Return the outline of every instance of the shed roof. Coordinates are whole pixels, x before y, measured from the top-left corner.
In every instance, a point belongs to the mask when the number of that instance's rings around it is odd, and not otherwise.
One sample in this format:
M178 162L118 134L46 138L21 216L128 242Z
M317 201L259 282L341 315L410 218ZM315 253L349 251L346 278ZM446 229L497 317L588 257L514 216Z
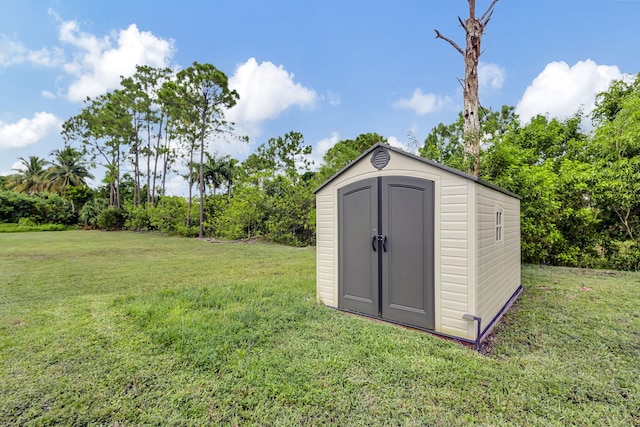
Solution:
M404 151L398 148L379 142L371 147L339 171L312 192L315 194L362 159L380 147L382 147L392 152L409 157L436 168L446 171L477 183L478 184L502 193L515 198L522 199L522 197L514 193L489 182L455 169L438 163L432 160L421 157Z

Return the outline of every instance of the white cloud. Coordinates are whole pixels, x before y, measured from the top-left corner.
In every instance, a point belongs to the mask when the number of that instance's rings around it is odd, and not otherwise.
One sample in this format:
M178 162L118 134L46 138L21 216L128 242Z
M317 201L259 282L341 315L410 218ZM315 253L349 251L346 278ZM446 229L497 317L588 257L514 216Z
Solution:
M12 65L18 64L24 62L25 55L26 49L22 44L14 40L10 40L5 34L0 34L0 65L6 67Z
M336 106L340 105L342 101L340 93L333 92L328 90L327 94L327 98L328 102L331 106Z
M314 163L312 167L313 170L318 170L323 162L323 158L327 151L332 148L335 144L339 142L340 138L338 133L333 132L330 137L325 138L318 141L312 149L312 153L310 156L310 158Z
M61 23L59 34L60 41L78 49L73 61L64 64L64 70L74 78L68 89L67 98L73 101L80 101L86 98L99 95L118 86L120 81L120 76L131 76L135 71L136 65L147 65L155 67L167 67L175 51L173 40L165 40L157 37L149 32L139 30L135 24L131 24L127 29L112 32L111 36L99 38L91 34L81 31L77 23L73 21L66 21Z
M62 121L51 113L41 112L37 112L31 119L25 118L21 119L15 123L11 124L0 122L0 149L5 148L21 148L35 143L55 132L59 131Z
M51 99L55 99L56 97L57 96L53 93L49 91L45 90L44 89L41 93L41 94L44 98Z
M212 154L225 155L229 155L232 157L240 160L246 158L253 150L249 143L244 142L230 138L227 140L218 138L211 140L208 146L208 151ZM234 133L238 135L244 135L241 129L236 128Z
M581 61L570 67L566 62L550 62L541 73L537 76L526 90L522 98L517 105L515 112L520 115L522 121L527 122L533 117L539 114L547 114L552 117L565 118L572 116L581 108L586 115L592 112L595 105L595 99L597 94L607 89L612 80L624 77L617 66L598 65L589 59Z
M294 82L294 75L286 71L282 65L276 66L269 61L258 64L255 58L250 58L244 63L238 66L234 74L229 80L229 87L236 90L240 97L238 103L228 111L227 117L232 121L236 122L239 126L249 128L253 134L260 131L256 127L263 121L276 118L283 112L292 106L305 107L312 107L318 99L316 92L311 89Z
M387 138L387 142L393 147L399 148L400 149L409 153L413 153L413 151L410 147L408 143L401 142L398 138L394 136L391 136Z
M478 66L479 90L482 91L486 91L486 89L497 90L501 89L504 83L506 73L504 68L502 68L495 64L480 62Z
M433 94L423 94L421 88L417 88L410 99L401 99L394 104L394 107L400 109L408 109L412 110L417 114L422 115L442 110L444 107L452 102L451 98Z
M38 50L28 50L23 44L17 40L11 39L5 34L0 34L0 66L6 67L25 63L29 63L33 65L49 67L55 66L60 64L62 60L62 52L58 47L50 50L45 48Z
M173 175L169 177L166 183L166 191L167 195L185 196L184 197L188 196L188 184L185 179L181 176L177 175Z
M0 170L0 176L7 176L15 174L19 170L24 170L24 166L22 162L14 162L11 166L9 170Z

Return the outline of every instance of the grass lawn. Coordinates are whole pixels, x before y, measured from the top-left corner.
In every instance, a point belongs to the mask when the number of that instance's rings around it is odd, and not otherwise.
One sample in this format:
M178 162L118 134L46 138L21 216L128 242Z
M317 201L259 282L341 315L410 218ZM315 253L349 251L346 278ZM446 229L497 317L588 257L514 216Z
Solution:
M315 251L311 248L300 249L266 244L213 244L198 240L149 234L70 231L51 233L0 233L0 425L366 425L425 425L444 426L475 425L599 425L640 426L640 274L555 268L525 267L522 273L524 292L497 331L484 356L464 346L422 333L341 313L315 303Z

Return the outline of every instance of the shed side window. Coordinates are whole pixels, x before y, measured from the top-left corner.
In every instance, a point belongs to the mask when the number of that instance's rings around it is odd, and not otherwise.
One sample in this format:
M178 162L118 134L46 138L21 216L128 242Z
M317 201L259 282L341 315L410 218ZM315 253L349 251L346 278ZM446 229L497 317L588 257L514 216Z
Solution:
M497 242L502 241L502 211L498 209L496 212L495 221L495 234L496 240Z

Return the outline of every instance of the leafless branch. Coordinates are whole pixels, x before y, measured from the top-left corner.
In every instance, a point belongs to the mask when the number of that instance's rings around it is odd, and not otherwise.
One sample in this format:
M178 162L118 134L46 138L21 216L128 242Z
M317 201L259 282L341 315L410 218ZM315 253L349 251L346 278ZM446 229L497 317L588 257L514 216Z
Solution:
M439 38L444 40L454 47L460 54L464 56L464 51L452 40L441 34L438 30L434 30L436 34L436 38Z
M482 28L485 28L486 26L489 22L493 14L493 9L486 18L482 21L481 22Z
M482 21L485 26L489 21L493 12L493 11L495 4L500 0L493 0L492 2L480 19L481 23Z
M459 16L458 19L458 20L461 26L465 31L468 35L469 31L468 28L467 28L465 23L464 22Z

